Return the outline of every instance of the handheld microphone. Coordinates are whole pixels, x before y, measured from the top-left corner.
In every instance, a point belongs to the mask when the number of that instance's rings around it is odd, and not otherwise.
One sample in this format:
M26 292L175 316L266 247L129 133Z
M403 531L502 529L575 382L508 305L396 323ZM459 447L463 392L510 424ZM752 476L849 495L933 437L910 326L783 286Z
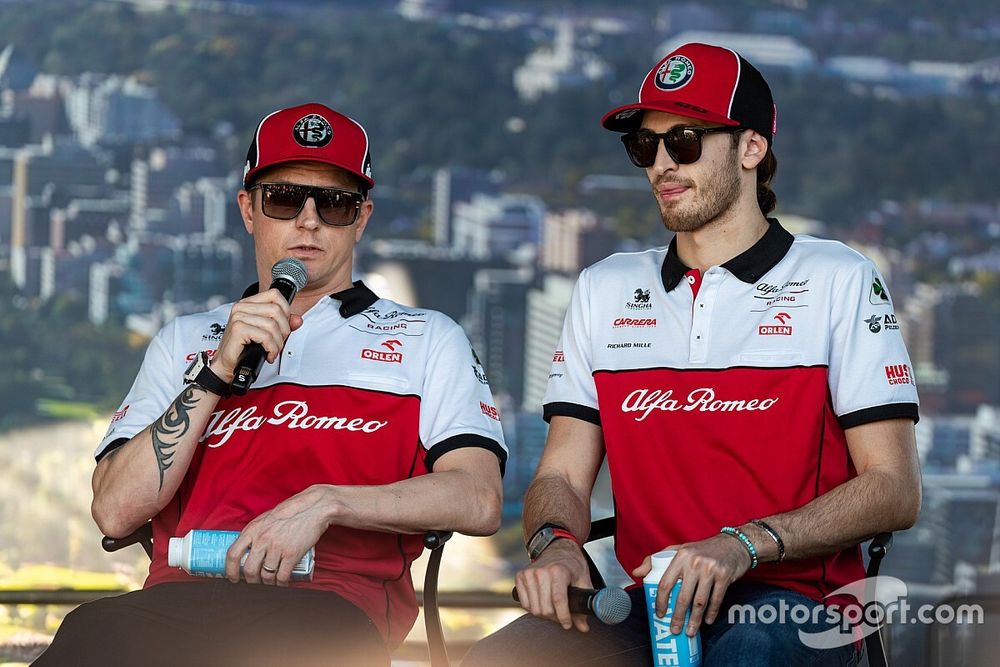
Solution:
M626 591L620 588L610 587L596 590L579 588L571 586L568 589L568 604L571 612L592 615L607 625L614 625L622 622L630 615L632 605L631 599ZM512 591L514 601L520 602L516 586Z
M307 272L303 263L296 258L288 257L277 262L272 269L272 281L271 288L278 289L290 305L299 290L307 284ZM231 387L232 393L239 396L244 395L258 376L266 358L266 352L261 344L255 342L245 345L237 365Z

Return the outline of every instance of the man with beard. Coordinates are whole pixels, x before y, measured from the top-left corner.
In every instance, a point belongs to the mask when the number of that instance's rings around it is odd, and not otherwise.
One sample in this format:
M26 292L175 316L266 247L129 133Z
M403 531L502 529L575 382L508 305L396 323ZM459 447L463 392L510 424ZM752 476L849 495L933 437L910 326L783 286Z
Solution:
M676 234L667 247L613 255L582 272L569 305L545 400L544 416L550 425L545 451L525 499L524 534L531 564L516 575L517 594L528 614L472 648L465 665L649 665L651 652L647 606L640 583L651 567L650 555L666 548L678 552L656 589L655 614L665 616L668 594L679 579L682 583L670 623L671 632L701 637L703 665L843 665L856 661L854 637L846 633L822 650L809 637L833 627L823 607L837 589L865 577L859 543L880 532L905 529L914 523L920 506L920 479L914 436L918 402L912 372L884 281L872 262L840 243L787 232L770 214L777 201L769 186L777 165L772 151L776 110L767 82L751 64L734 51L704 44L684 44L648 72L636 102L612 110L601 121L606 128L620 133L630 160L646 172L665 227ZM631 615L621 625L607 626L570 611L566 588L593 586L580 544L590 532L590 495L605 454L608 459L617 516L615 555L634 580ZM767 623L742 622L735 610L747 608L801 610ZM872 316L885 326L869 326Z

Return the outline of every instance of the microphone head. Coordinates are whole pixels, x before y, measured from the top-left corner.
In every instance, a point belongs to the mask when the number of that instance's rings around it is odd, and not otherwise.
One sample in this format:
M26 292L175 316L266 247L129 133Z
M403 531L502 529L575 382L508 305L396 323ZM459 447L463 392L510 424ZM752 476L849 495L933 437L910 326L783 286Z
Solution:
M613 586L599 590L595 595L592 602L592 608L596 617L607 625L613 625L623 622L629 615L632 607L631 598L625 590Z
M295 285L296 291L300 290L306 285L308 277L306 269L303 263L297 259L292 257L288 257L276 262L272 268L272 281L283 279L287 280Z

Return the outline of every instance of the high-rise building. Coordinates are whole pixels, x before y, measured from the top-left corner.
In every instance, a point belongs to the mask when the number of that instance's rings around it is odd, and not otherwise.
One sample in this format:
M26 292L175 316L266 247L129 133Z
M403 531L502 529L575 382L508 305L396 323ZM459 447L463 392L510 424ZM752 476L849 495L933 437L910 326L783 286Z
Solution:
M560 338L564 316L570 301L575 280L567 277L555 274L546 274L543 279L541 286L530 290L527 297L527 324L525 332L525 381L523 404L523 411L537 414L542 411L542 404L552 366L553 357Z
M453 248L473 258L483 259L495 256L502 257L526 250L534 255L540 240L542 223L545 213L545 207L541 200L534 196L519 194L506 194L495 197L475 193L469 202L456 203L454 207Z
M541 268L545 271L553 271L570 274L578 274L580 270L608 256L617 245L617 236L614 231L601 224L593 212L585 209L572 209L557 213L551 212L546 214L542 231Z
M139 82L133 77L110 76L84 72L68 89L66 96L66 111L69 122L81 143L88 146L100 143L125 143L149 141L172 140L179 138L181 131L179 120L159 101L156 89Z
M527 293L534 277L534 270L524 267L516 269L479 269L475 274L469 296L468 312L462 323L479 356L493 392L498 402L510 405L520 405L523 395L526 310Z

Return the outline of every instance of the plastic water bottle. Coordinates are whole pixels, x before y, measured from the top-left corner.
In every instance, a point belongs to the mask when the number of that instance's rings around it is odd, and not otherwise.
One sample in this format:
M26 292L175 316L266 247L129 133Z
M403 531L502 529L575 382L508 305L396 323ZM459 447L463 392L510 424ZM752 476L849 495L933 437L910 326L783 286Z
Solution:
M168 548L168 566L182 568L191 575L218 578L225 577L225 563L228 550L241 533L234 531L206 530L192 530L183 537L170 537ZM295 581L311 581L314 567L314 547L310 549L292 571L289 579ZM241 577L243 564L248 554L244 554L241 560Z
M645 595L647 602L653 662L655 666L686 667L700 667L702 658L700 636L688 637L683 630L680 634L671 634L670 623L682 582L678 580L670 592L666 613L662 618L656 616L655 605L658 586L661 578L676 554L675 550L664 550L652 555L652 568L643 581ZM690 618L690 608L683 623L685 630Z

